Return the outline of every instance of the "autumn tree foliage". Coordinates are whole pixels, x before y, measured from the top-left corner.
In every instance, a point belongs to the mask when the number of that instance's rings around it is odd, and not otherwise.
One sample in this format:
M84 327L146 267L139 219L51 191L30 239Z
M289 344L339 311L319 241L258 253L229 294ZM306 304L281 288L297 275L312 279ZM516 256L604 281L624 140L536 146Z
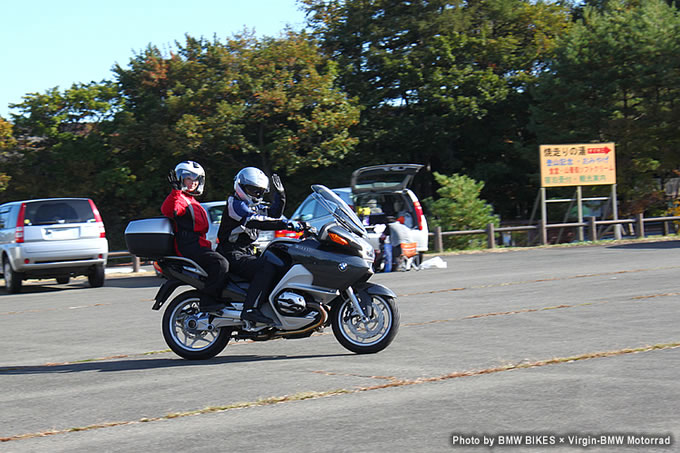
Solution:
M0 201L45 196L82 195L95 197L109 229L121 233L129 218L158 214L158 206L168 191L165 175L180 160L195 159L209 171L205 200L222 199L232 190L233 175L243 166L252 165L281 174L289 194L288 212L309 193L309 184L321 182L331 187L347 186L352 171L362 165L392 162L414 162L428 165L416 181L415 190L421 198L442 196L437 192L443 183L433 173L465 176L482 183L479 194L503 218L529 218L538 188L538 148L540 144L604 141L617 143L618 191L627 213L660 208L649 201L664 201L660 183L677 176L680 165L679 99L679 15L675 2L659 0L587 0L583 2L519 0L298 0L309 18L305 33L287 30L279 37L257 38L247 32L223 40L189 37L163 51L151 43L124 64L114 65L114 80L79 84L26 95L10 119L0 119Z
M570 31L561 37L554 56L536 84L532 118L533 128L543 143L579 143L585 141L616 141L617 175L619 196L623 201L623 215L642 211L655 205L658 210L665 209L661 183L676 176L680 163L678 124L680 120L680 42L680 11L662 0L649 0L641 2L611 0L602 5L586 6L583 16Z
M0 162L6 165L10 155L15 149L16 145L16 140L13 136L12 129L12 124L0 117ZM0 171L0 192L4 191L7 188L10 178L5 172Z
M505 215L516 215L517 211L526 210L526 199L536 195L536 183L530 178L536 171L537 150L532 143L529 152L526 146L530 136L527 130L530 99L528 89L549 56L556 38L571 25L569 10L559 3L521 0L470 1L458 0L420 0L405 2L382 0L302 0L308 13L311 30L323 47L338 63L339 81L350 96L356 96L364 108L357 133L360 139L358 159L367 161L410 161L428 164L431 169L446 173L461 173L487 182L485 196L497 205ZM433 188L421 187L420 191L433 194L437 184L432 180Z
M168 56L151 46L132 59L128 67L117 66L115 70L125 108L116 118L116 147L137 176L136 188L159 198L166 189L163 179L166 172L182 159L192 159L201 163L208 172L207 198L223 198L231 191L233 176L242 167L252 165L262 168L266 173L277 172L283 175L295 175L310 169L328 166L342 160L357 143L349 130L358 120L358 108L335 84L336 73L333 62L323 57L307 35L290 32L284 37L257 39L247 35L230 38L224 43L189 37Z
M349 130L358 120L358 107L335 83L335 64L323 55L307 35L290 32L280 38L256 39L250 35L236 36L223 42L187 36L184 43L176 43L176 49L166 53L151 45L132 58L127 66L115 65L116 81L76 85L62 92L58 88L25 96L13 121L21 147L11 166L11 198L75 195L94 196L108 220L118 228L128 219L142 215L157 215L159 207L168 190L166 175L180 161L190 159L200 162L209 173L205 199L224 199L233 189L233 177L240 168L250 165L281 174L290 192L308 192L311 181L308 170L332 165L343 159L358 142ZM291 184L294 174L301 185Z

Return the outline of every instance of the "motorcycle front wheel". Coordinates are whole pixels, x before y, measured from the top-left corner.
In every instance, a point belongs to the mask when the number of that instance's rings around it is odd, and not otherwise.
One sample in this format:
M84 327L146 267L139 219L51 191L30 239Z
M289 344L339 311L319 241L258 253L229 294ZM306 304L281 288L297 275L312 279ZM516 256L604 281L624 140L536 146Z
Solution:
M164 338L169 347L178 355L189 360L203 360L211 358L220 353L228 344L232 330L224 328L217 328L213 330L199 330L197 324L199 312L199 305L200 293L196 291L188 291L177 296L170 303L163 314L162 329Z
M359 314L355 312L351 302L348 298L333 307L331 314L332 329L335 337L341 345L352 352L360 354L375 353L384 349L392 342L398 331L400 316L395 300L390 297L372 294L370 303L364 311L368 319L363 320Z

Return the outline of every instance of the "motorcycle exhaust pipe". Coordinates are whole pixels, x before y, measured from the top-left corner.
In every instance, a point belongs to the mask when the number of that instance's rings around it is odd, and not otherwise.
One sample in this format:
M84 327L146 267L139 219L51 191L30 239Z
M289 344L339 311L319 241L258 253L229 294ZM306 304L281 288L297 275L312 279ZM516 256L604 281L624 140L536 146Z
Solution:
M213 323L214 327L228 327L239 326L243 324L240 318L241 312L240 310L226 309L226 308L221 311L219 316L214 318Z

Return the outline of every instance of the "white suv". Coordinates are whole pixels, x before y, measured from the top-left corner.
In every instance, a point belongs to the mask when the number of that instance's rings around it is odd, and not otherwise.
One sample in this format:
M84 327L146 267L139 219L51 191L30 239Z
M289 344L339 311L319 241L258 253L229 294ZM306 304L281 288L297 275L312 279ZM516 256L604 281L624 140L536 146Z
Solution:
M6 290L10 293L20 293L23 280L31 278L56 278L59 284L68 283L71 276L87 275L91 287L103 286L105 278L105 266L108 255L108 244L101 216L93 201L86 198L51 198L11 202L0 205L0 273L4 276Z
M418 198L408 187L417 173L423 166L419 164L386 164L360 168L354 171L351 178L351 187L332 189L338 195L359 214L368 232L369 240L377 251L380 247L379 242L381 230L376 226L384 225L389 217L393 217L411 229L411 239L416 242L420 260L424 252L428 250L428 225ZM319 229L333 218L319 207L315 199L310 194L292 214L291 219L306 222Z

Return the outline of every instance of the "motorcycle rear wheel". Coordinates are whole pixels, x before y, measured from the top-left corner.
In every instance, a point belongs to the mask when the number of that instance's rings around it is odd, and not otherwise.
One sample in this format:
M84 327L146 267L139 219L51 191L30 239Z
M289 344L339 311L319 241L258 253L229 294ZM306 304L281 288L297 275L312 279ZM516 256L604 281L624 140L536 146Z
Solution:
M218 328L212 331L194 329L189 326L199 312L199 305L200 293L196 291L187 291L174 298L167 307L163 315L162 328L164 338L169 347L178 355L189 360L204 360L212 358L221 352L227 346L232 333L230 329Z
M383 350L392 342L398 331L400 319L399 312L394 298L378 295L371 295L371 302L366 311L368 322L363 322L358 314L355 314L351 301L347 299L333 307L331 314L332 329L335 337L342 346L351 351L358 354L376 353Z

